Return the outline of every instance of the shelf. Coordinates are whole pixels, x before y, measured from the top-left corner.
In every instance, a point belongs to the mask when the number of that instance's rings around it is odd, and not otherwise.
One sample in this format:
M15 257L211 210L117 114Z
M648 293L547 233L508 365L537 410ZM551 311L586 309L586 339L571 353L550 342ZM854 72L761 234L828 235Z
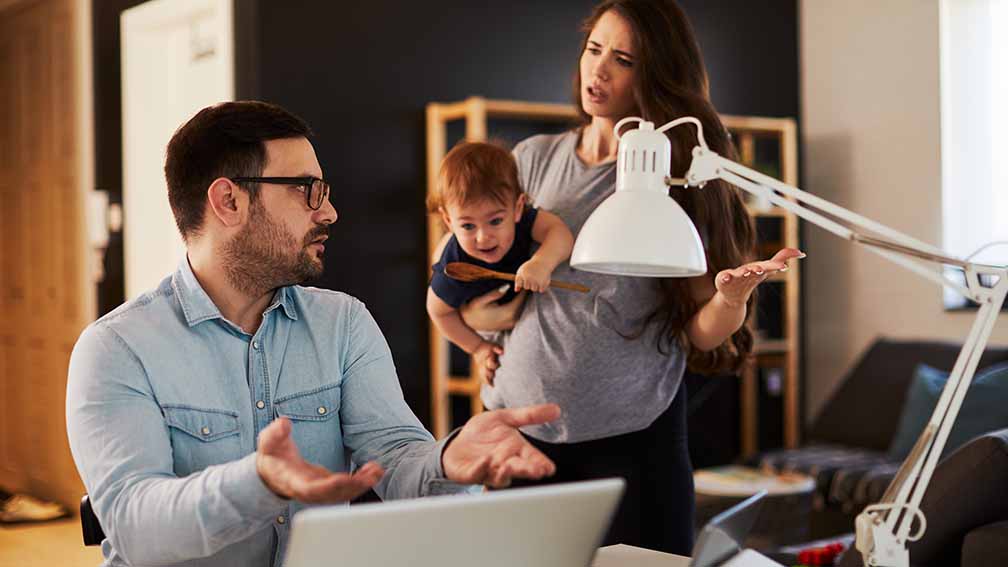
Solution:
M795 262L787 272L773 274L767 279L781 287L780 310L783 338L770 340L757 340L752 361L744 367L741 386L742 414L741 436L743 456L749 456L760 450L758 443L759 369L775 365L784 369L783 399L783 447L796 447L799 441L801 420L799 404L800 398L799 362L800 358L799 320L800 298L800 263ZM758 161L776 160L775 169L781 173L773 176L790 185L797 185L797 128L794 120L785 118L771 118L722 115L722 120L732 136L738 150L739 162L755 168ZM798 248L798 219L794 214L781 207L773 206L768 209L758 209L748 203L747 208L754 219L769 218L781 219L776 237L758 242L758 254L761 259L770 257L782 247ZM764 155L768 145L773 147L768 156Z
M470 395L474 394L478 396L481 386L480 381L478 380L467 377L450 377L447 381L447 392L455 394L463 394Z
M788 339L771 339L769 340L756 340L754 346L754 354L758 355L767 354L774 354L787 353L791 348Z

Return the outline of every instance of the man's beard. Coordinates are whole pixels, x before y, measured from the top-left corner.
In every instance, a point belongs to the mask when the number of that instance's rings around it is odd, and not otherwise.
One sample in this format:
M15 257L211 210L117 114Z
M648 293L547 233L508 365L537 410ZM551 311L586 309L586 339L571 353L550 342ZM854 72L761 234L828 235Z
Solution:
M297 240L286 228L273 221L259 201L250 206L250 216L245 226L223 249L223 267L230 284L236 289L250 296L258 295L283 286L298 284L322 275L323 265L308 248L309 244L328 233L328 225L320 225L305 235L301 247L297 249ZM298 253L292 253L296 248Z

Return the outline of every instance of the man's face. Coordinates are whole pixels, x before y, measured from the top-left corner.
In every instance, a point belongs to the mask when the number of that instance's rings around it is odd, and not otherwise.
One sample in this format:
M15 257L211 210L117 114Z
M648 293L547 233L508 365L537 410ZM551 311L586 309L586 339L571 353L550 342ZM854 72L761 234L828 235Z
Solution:
M312 210L307 204L304 187L263 183L259 187L258 198L251 203L247 220L229 244L226 251L228 267L236 284L266 290L302 282L318 277L323 271L324 242L328 236L328 228L338 216L327 198L318 210ZM322 172L312 145L304 137L266 141L267 162L262 177L322 177Z

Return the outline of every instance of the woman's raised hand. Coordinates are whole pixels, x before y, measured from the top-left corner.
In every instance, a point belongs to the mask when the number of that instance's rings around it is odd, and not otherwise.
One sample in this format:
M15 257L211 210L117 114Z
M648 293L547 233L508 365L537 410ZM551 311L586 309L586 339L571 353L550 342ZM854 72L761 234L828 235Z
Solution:
M800 259L806 257L805 253L793 248L784 248L777 252L771 259L767 260L748 263L736 268L723 270L716 275L715 282L716 289L720 292L727 303L738 306L744 304L749 298L755 287L764 281L773 273L786 271L789 267L788 262L793 259Z

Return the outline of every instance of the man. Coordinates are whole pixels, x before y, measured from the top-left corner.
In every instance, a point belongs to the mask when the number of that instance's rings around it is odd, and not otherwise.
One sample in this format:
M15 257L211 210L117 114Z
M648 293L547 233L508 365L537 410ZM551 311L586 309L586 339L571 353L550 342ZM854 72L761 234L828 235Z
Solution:
M236 102L206 108L181 127L169 142L165 167L169 201L188 251L177 271L155 290L121 306L84 330L71 356L67 400L67 424L72 453L107 537L102 546L107 565L277 565L282 561L290 516L306 503L344 503L372 487L385 499L429 494L440 481L505 486L512 477L539 478L554 473L554 464L525 442L516 428L556 419L560 410L552 405L480 414L449 439L435 442L404 403L387 343L363 304L346 294L295 285L320 274L328 227L337 219L305 123L281 108L261 102Z

